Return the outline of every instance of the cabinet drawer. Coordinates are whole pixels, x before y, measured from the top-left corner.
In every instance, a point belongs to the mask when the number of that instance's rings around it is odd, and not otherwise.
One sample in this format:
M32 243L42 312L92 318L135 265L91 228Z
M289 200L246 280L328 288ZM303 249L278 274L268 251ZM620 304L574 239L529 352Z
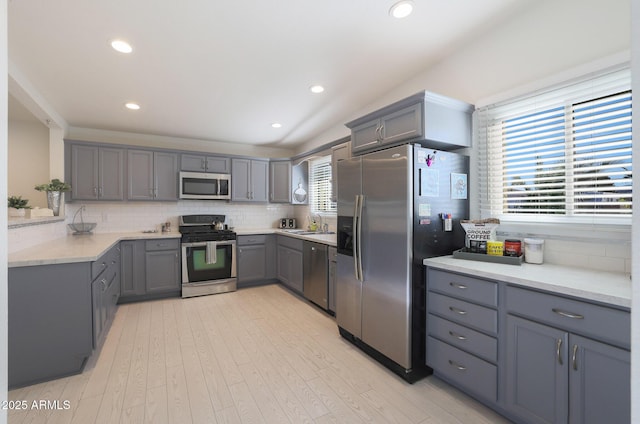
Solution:
M433 315L429 314L427 320L428 335L435 337L452 345L489 361L497 362L497 339L492 337Z
M498 287L497 283L491 281L480 279L465 275L429 268L427 272L427 283L429 290L438 291L438 292L466 300L490 306L497 307L498 297Z
M427 337L427 365L433 368L436 373L450 381L457 384L463 389L491 402L496 402L497 398L497 367L485 361L447 344L440 341L432 337Z
M508 286L506 290L506 306L509 313L530 318L564 330L588 336L626 348L630 348L630 316L628 312L545 293L524 289L518 287Z
M304 240L291 237L280 235L278 235L278 239L277 243L282 246L285 246L295 250L302 251L303 249L303 241Z
M497 334L497 311L458 299L432 292L427 293L428 313L434 313L451 321L483 331L493 334Z
M145 251L172 250L179 249L180 245L180 239L159 239L157 240L147 240L145 243Z
M237 239L237 246L250 245L261 244L265 244L266 242L267 235L245 235L243 236L238 236Z
M107 268L111 262L110 257L110 251L99 258L91 264L91 273L92 281L96 279L103 271L107 269Z

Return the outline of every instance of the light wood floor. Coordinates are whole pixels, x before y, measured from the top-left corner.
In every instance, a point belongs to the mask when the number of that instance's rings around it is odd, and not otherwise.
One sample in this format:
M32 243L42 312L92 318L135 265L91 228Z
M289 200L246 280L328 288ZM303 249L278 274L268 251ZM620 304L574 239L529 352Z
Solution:
M9 411L9 423L172 423L360 423L507 423L498 415L432 376L413 385L407 384L340 337L334 319L276 284L222 294L188 299L172 299L121 305L101 351L93 355L82 374L11 391L9 400L57 400L70 402L70 409Z

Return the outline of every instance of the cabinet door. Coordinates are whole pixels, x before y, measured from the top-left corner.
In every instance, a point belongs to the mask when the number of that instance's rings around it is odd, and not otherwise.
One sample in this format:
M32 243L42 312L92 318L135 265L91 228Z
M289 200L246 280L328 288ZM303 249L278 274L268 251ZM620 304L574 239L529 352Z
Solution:
M93 318L93 344L94 350L99 344L103 336L104 324L106 320L106 311L103 298L104 285L101 278L98 278L91 283L92 304Z
M237 267L238 283L266 280L266 249L264 244L263 244L238 247L238 263Z
M278 280L284 284L288 286L290 285L291 275L290 277L291 271L289 249L283 246L278 245L277 250L277 268L276 272Z
M295 250L290 250L290 286L295 290L301 293L303 292L303 252Z
M267 202L269 193L269 162L258 160L251 160L251 183L250 187L251 197L251 201L256 202Z
M250 200L250 173L251 161L247 159L232 159L232 172L231 195L231 201L245 201Z
M123 297L141 295L145 294L145 243L142 239L137 241L122 241L120 245L121 251L120 295Z
M350 152L351 146L350 142L346 142L332 148L332 157L331 161L332 177L331 183L332 189L332 201L337 201L337 165L338 161L350 158L351 156Z
M130 200L149 200L154 198L154 156L152 151L128 150L128 189L127 198Z
M568 419L568 396L569 392L567 367L569 362L568 333L563 331L527 320L507 315L507 345L506 372L507 379L506 394L506 408L515 415L530 423L566 423Z
M377 119L376 120L370 121L352 128L351 133L351 148L353 153L368 149L378 144L379 144L381 136L379 130L381 120Z
M178 200L178 177L177 154L160 152L154 152L154 200Z
M422 124L422 104L416 104L387 115L381 118L380 124L381 128L380 132L382 136L382 144L393 143L419 137L423 135Z
M180 290L178 250L167 250L165 251L150 251L146 252L145 262L146 278L146 293L149 294L176 290Z
M182 154L180 161L180 168L182 171L199 172L206 172L206 157L201 155L196 155Z
M613 346L575 335L570 335L570 356L569 360L570 386L570 423L594 424L601 423L631 423L630 412L630 352Z
M124 200L124 150L115 148L99 148L99 163L98 167L99 173L99 180L98 195L100 200Z
M225 157L210 157L212 156L206 158L206 171L210 173L223 173L227 174L231 173L230 159Z
M269 166L270 168L269 184L270 188L270 202L275 203L291 203L291 163L288 161L278 161L276 162L270 162Z
M74 200L94 200L98 198L98 186L99 170L98 166L99 158L98 148L96 147L77 145L72 145L71 150L71 195Z

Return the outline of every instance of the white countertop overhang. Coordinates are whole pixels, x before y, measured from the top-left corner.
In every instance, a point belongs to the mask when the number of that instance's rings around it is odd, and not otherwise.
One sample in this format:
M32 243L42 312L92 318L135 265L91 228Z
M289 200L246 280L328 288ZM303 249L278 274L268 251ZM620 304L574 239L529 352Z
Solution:
M424 259L424 265L449 271L470 274L477 277L497 280L525 287L542 290L593 301L626 308L631 308L631 279L629 274L570 267L551 264L532 264L524 263L520 266L459 259L448 256Z

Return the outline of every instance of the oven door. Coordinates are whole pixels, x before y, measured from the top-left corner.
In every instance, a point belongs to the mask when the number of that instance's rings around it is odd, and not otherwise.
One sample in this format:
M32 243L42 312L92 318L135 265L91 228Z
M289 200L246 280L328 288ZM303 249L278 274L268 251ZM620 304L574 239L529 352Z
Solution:
M220 241L185 243L181 243L182 251L182 284L192 283L213 282L236 277L236 240L228 240L226 241Z

